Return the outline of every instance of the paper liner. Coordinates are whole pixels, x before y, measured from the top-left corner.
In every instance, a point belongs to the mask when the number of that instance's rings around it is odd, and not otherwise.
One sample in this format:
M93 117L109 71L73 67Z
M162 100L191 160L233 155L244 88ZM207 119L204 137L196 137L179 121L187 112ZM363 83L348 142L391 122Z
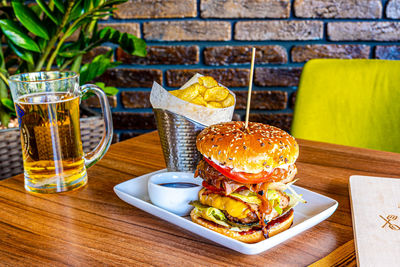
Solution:
M236 98L235 94L226 87L220 84L219 85L228 89L229 93L233 95L235 99L235 104L229 107L225 108L210 108L190 103L179 98L174 96L165 89L160 85L154 81L150 97L150 101L154 109L164 109L172 112L186 117L196 122L203 124L207 126L218 123L223 122L231 121L233 115L234 109L236 102ZM197 73L187 82L178 90L184 89L197 82L199 77L204 76Z

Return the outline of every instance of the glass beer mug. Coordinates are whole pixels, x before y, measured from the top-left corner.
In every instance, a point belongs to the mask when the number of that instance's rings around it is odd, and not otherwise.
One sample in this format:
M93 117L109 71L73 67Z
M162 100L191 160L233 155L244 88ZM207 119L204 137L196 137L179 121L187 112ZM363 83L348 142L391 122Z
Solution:
M25 182L25 189L30 192L41 193L55 193L73 190L84 186L87 182L87 176L86 169L100 160L110 146L113 133L111 112L106 95L99 87L92 85L79 86L79 75L74 72L66 72L50 71L19 74L9 77L9 85L14 102L19 123L23 158ZM91 91L98 96L104 116L105 130L104 135L95 149L87 154L83 153L80 131L80 115L79 106L81 96Z

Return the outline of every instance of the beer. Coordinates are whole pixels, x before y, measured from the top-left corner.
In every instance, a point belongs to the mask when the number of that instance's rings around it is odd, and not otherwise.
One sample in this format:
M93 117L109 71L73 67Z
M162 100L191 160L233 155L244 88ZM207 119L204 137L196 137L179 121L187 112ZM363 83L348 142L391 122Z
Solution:
M87 177L86 168L92 166L103 157L111 143L113 133L111 111L106 94L96 85L87 85L79 86L79 74L68 71L39 71L41 72L21 73L8 77L9 87L14 101L20 128L24 167L24 180L25 188L28 192L43 193L58 193L70 191L79 188L87 183ZM83 153L80 131L79 114L80 97L88 93L94 93L99 99L101 108L104 114L104 135L96 148L88 153Z
M22 96L15 103L17 115L19 120L21 135L22 150L24 165L26 188L30 191L44 193L43 190L38 191L37 188L46 188L45 193L67 191L84 185L87 181L85 164L80 133L79 114L79 97L68 92L41 92Z

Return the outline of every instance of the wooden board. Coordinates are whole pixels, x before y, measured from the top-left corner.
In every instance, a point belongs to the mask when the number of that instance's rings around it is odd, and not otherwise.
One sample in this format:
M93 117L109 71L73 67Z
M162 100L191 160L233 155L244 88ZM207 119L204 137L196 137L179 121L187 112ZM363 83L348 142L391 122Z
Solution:
M351 176L349 184L352 208L353 226L354 231L357 260L359 266L400 266L400 179L363 176Z
M348 241L348 242L336 249L331 253L327 256L308 266L311 267L316 267L337 266L342 266L351 267L356 266L356 258L354 246L354 240L353 240Z

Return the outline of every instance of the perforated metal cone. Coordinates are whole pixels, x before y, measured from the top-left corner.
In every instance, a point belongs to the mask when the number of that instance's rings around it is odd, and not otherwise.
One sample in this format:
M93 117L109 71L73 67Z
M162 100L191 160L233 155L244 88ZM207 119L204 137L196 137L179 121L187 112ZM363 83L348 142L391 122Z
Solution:
M173 171L190 172L194 171L201 156L196 149L196 138L200 131L206 127L205 125L195 122L185 117L169 111L161 109L153 109L160 138L165 161L168 171Z

